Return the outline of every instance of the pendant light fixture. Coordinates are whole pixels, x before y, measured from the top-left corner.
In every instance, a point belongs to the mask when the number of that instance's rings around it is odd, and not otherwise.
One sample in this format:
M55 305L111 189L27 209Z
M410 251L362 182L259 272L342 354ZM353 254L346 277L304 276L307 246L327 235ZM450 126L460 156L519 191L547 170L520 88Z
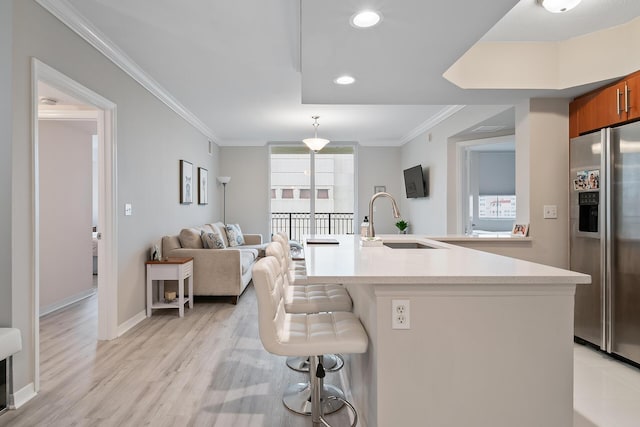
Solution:
M303 143L309 147L312 151L317 152L319 151L330 142L328 139L317 138L317 129L319 125L318 122L319 116L312 116L312 118L315 121L313 125L314 127L314 138L309 138L303 139Z
M538 3L548 11L554 13L562 13L570 10L577 6L582 0L538 0Z

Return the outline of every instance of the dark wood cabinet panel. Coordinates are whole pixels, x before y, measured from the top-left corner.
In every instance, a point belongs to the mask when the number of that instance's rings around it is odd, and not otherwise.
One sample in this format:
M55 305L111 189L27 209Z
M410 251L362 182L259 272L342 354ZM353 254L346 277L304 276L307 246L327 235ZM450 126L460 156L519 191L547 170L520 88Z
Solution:
M626 79L627 89L626 103L627 109L627 120L634 120L640 118L640 73L635 73Z
M576 98L570 105L569 128L570 138L606 127L616 125L640 118L640 72L637 72L620 81Z

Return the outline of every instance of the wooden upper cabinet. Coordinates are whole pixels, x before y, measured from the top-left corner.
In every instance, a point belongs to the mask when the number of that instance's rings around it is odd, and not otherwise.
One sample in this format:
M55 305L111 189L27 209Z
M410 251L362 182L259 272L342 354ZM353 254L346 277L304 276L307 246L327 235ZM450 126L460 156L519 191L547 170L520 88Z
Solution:
M580 125L584 123L587 112L585 107L590 98L591 97L583 96L576 99L570 103L569 108L569 137L572 138L579 136L583 131L584 125Z
M640 118L640 72L633 74L626 79L627 89L627 114L628 120L634 120Z
M640 118L640 72L637 72L618 82L576 98L570 105L570 127L569 132L571 138L606 127L613 126L632 120Z
M624 107L624 96L625 86L622 82L609 87L603 89L587 104L587 108L593 109L590 119L592 120L586 123L589 130L599 129L621 123L627 120L627 116Z

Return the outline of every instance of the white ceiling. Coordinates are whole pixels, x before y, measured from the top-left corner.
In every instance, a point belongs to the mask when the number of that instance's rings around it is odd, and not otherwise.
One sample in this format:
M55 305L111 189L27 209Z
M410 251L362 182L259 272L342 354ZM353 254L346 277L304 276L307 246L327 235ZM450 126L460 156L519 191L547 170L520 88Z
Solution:
M566 13L556 14L550 14L540 7L535 0L522 0L481 39L485 41L555 41L568 39L626 23L640 15L640 0L582 0L578 7Z
M385 1L381 0L272 0L221 1L217 0L55 0L73 6L211 130L219 145L260 145L272 141L298 141L313 134L311 115L320 115L318 135L336 141L357 141L366 145L399 145L432 125L447 106L458 104L512 104L528 96L572 96L585 88L561 92L461 90L443 78L442 73L478 40L559 40L627 22L640 14L640 0L586 0L574 10L561 15L547 13L532 0L448 0L444 1L424 0ZM364 6L380 10L385 18L378 27L357 31L349 25L349 17ZM358 80L353 86L341 87L332 84L333 78L344 72L352 73Z

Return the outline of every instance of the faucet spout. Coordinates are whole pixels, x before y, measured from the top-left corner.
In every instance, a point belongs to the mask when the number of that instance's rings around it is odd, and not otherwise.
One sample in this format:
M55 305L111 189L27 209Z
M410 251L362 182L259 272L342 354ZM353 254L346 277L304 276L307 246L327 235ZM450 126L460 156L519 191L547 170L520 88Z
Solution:
M374 201L380 197L386 197L390 198L392 205L393 214L394 218L400 218L400 212L395 200L392 195L386 192L380 192L373 195L369 203L369 223L367 235L369 237L375 237L374 220L374 216L373 209Z

